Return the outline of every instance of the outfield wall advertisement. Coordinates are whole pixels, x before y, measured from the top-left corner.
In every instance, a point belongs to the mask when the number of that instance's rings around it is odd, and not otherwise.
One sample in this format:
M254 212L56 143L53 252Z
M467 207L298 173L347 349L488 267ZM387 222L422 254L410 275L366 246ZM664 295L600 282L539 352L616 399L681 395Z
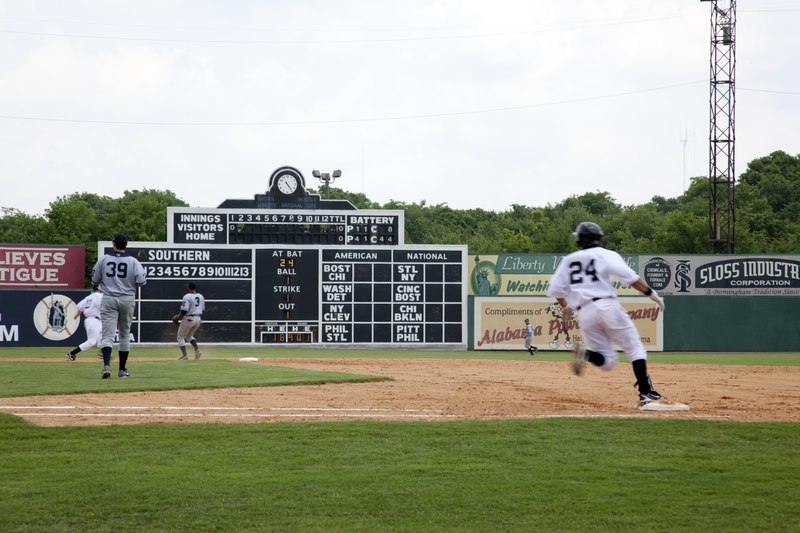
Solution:
M54 289L79 289L85 287L85 247L81 245L44 245L0 244L0 289L22 289L31 288Z
M0 300L0 347L25 346L76 346L86 340L86 332L82 325L82 316L76 317L78 303L89 294L88 290L77 291L73 290L61 291L19 290L17 291L3 291Z
M639 273L642 279L662 295L721 296L800 296L800 255L780 255L774 256L746 255L622 255L631 268ZM469 255L469 296L546 296L550 280L556 267L567 254L499 254L495 255ZM615 281L618 296L639 296L638 292Z
M765 256L757 255L746 256L718 255L673 255L651 256L639 256L640 274L647 283L662 295L761 296L800 296L800 255Z
M579 329L580 315L569 321L563 320L560 306L551 299L544 297L519 297L515 298L475 297L474 302L474 350L524 350L524 319L529 319L534 331L532 345L539 349L548 350L571 350L575 340L582 340ZM663 314L660 310L649 298L643 297L622 298L621 303L633 320L647 351L664 351L663 329L664 325Z
M496 255L469 255L469 294L471 296L546 296L551 276L566 254L500 254ZM618 294L622 296L634 296L640 294L635 289L625 288L616 282ZM622 256L633 270L638 270L638 256Z

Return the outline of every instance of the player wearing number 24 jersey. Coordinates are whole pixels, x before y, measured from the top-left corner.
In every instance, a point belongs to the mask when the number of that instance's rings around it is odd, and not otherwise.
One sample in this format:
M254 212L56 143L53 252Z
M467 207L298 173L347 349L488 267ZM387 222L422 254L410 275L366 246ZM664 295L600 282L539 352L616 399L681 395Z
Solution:
M661 395L653 389L647 370L647 354L634 324L618 300L611 277L615 275L624 286L630 286L650 297L663 312L664 303L655 291L642 281L636 272L631 269L619 254L601 246L603 232L599 225L591 221L578 224L574 234L579 250L565 257L556 269L551 280L547 295L556 298L562 309L562 317L568 323L574 313L578 314L583 343L576 341L573 347L575 358L573 368L576 374L580 374L586 361L605 370L612 370L617 363L618 355L614 344L621 347L631 361L641 404L661 399Z
M101 377L105 379L111 376L110 361L115 332L118 331L119 349L119 368L118 377L125 378L131 376L126 367L130 346L130 332L137 288L146 284L146 273L140 261L126 252L128 240L126 235L120 233L114 236L112 243L113 251L99 258L92 271L92 283L102 292L101 311L102 331L100 345L103 356L104 365Z

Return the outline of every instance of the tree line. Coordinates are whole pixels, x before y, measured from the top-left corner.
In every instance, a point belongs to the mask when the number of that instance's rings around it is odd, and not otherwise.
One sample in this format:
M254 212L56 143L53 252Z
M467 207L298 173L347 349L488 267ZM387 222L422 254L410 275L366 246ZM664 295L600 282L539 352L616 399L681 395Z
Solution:
M467 243L470 253L566 253L574 250L573 230L581 221L592 220L603 228L606 247L630 254L678 254L709 253L709 180L705 177L694 177L684 194L674 198L655 196L646 204L622 206L607 192L591 192L569 197L557 204L539 207L514 204L507 210L498 212L481 209L456 210L444 204L410 203L391 201L383 205L370 202L364 195L350 193L332 188L330 197L349 199L357 207L365 209L399 209L405 211L405 237L408 244ZM777 151L769 155L752 161L740 176L735 187L735 253L800 253L800 157Z
M172 192L145 189L141 190L125 191L121 198L112 198L91 193L75 193L58 199L50 203L43 216L33 216L14 208L2 207L0 219L0 243L29 244L82 244L86 246L86 277L90 279L91 270L97 259L97 241L110 241L117 232L126 232L130 240L160 242L166 241L166 208L170 206L189 206Z
M359 209L391 209L405 211L405 240L407 244L467 244L470 253L566 253L575 249L571 233L579 222L589 220L596 222L604 229L606 246L627 254L676 254L709 253L709 185L706 177L694 177L683 195L673 198L655 196L645 204L622 206L607 192L591 192L569 197L557 204L540 207L512 204L509 209L498 212L479 208L460 210L441 204L430 205L425 201L407 203L392 200L382 205L372 201L364 195L332 187L325 194L326 198L350 200ZM120 199L89 193L75 193L52 201L43 216L33 216L11 207L0 207L0 242L35 244L85 244L87 258L87 276L97 257L96 242L110 240L117 231L125 232L131 241L165 242L166 238L166 208L170 206L188 207L174 192L145 189L126 191ZM800 157L778 151L750 162L735 185L735 248L737 253L800 253Z

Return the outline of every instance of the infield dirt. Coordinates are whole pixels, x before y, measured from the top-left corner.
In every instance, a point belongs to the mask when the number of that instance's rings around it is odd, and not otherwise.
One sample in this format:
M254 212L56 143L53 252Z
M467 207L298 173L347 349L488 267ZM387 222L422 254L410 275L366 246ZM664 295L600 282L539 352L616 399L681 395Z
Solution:
M690 411L660 412L639 412L633 374L627 362L608 373L590 367L581 377L572 374L566 362L444 359L264 359L258 362L245 363L383 376L390 380L364 383L193 390L4 398L2 411L18 414L33 424L45 426L96 425L156 423L224 423L341 420L465 420L518 419L566 416L585 417L699 418L738 421L800 421L800 367L703 365L699 364L650 364L650 372L656 389L670 399L690 405Z

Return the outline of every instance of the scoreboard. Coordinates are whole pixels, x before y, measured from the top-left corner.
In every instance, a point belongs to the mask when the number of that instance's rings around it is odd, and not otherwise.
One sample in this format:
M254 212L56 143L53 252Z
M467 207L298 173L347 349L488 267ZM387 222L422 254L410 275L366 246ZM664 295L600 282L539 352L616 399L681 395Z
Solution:
M238 208L218 209L167 207L167 242L186 244L320 244L354 246L394 246L403 244L404 214L403 210L332 210L242 209Z
M206 343L290 344L327 346L366 345L467 348L467 247L462 245L404 245L404 210L359 210L346 200L326 200L308 191L301 171L284 165L272 172L266 192L251 199L227 199L216 208L167 207L167 243L129 242L127 250L145 266L148 281L138 292L133 328L134 342L159 343L176 341L177 331L170 317L178 310L187 283L194 282L207 301L199 341ZM110 252L111 242L99 242L98 254Z
M193 245L175 243L129 242L127 252L139 259L145 268L149 282L140 289L133 329L136 342L174 342L177 332L169 317L178 310L187 283L193 281L208 302L199 338L201 342L340 345L367 344L466 348L467 248L459 245L423 245L413 246L346 243L342 245L236 244L232 243ZM401 220L379 211L388 221L380 231L402 229ZM99 253L110 251L110 242L99 243ZM371 216L361 210L339 216ZM230 222L232 213L221 214L208 210ZM343 235L355 237L350 228L346 227Z

